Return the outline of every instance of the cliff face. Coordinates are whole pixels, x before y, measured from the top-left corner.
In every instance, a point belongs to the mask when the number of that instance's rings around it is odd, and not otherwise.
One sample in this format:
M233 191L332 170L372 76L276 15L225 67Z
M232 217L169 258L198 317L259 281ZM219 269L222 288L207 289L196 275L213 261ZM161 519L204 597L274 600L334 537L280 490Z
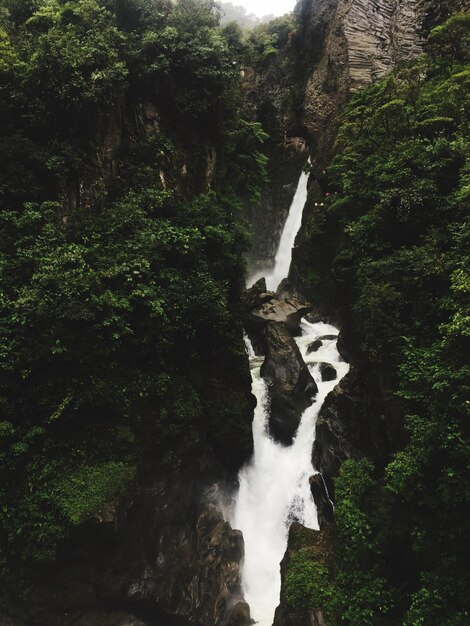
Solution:
M268 167L269 179L259 203L248 207L248 218L252 225L253 237L252 251L249 256L249 265L252 272L271 268L284 222L295 190L295 180L307 155L301 151L306 144L296 141L299 137L307 140L315 175L321 179L323 171L331 158L342 109L352 94L370 82L381 78L400 62L415 58L422 52L429 29L450 15L470 7L470 0L449 0L443 3L431 0L299 0L295 10L295 29L281 46L279 52L260 66L245 70L244 92L247 114L261 122L269 137L267 150L271 158Z
M422 52L428 30L449 15L470 8L469 0L451 0L441 3L430 0L310 0L301 0L296 9L297 17L300 25L299 36L303 44L298 47L310 50L309 68L306 75L303 124L311 145L314 163L320 172L329 160L337 131L340 113L350 94L360 89L370 82L381 78L399 63L416 57Z
M321 241L312 244L312 234L316 229L319 208L324 192L325 169L331 160L342 109L353 94L371 82L380 79L400 63L416 58L424 50L429 30L451 15L470 8L470 0L449 0L442 2L431 0L299 0L295 10L295 29L285 46L268 64L249 74L245 83L247 106L263 124L270 137L271 181L266 187L261 205L252 209L250 216L254 232L250 264L256 270L268 267L274 258L283 224L294 189L292 182L298 170L285 164L294 162L289 137L304 136L307 140L316 181L310 185L309 196L294 251L290 279L303 295L314 304L316 313L333 321L342 328L342 346L348 359L353 365L354 384L345 381L346 392L332 397L318 421L314 463L328 477L335 475L344 459L367 454L380 464L393 450L402 445L400 409L391 391L393 384L387 371L369 372L366 363L357 362L358 351L344 297L328 284L328 253ZM312 271L320 273L324 278L314 292L309 291L306 278ZM316 256L317 267L312 267L310 250L313 245L321 249ZM339 232L323 233L324 242L334 241ZM306 155L297 155L297 168ZM284 160L283 166L276 170L276 164Z
M252 235L252 244L248 259L249 273L272 269L282 231L295 190L297 179L308 155L305 143L298 145L289 142L288 135L297 134L296 129L290 129L286 120L284 110L291 86L291 78L286 68L289 57L287 48L281 48L280 52L267 63L260 67L246 68L243 85L245 108L245 115L260 122L268 136L264 148L269 156L267 167L268 182L263 188L260 200L256 203L251 202L247 203L246 210L248 220L251 225Z
M313 241L322 210L314 206L321 203L325 186L324 169L331 161L342 109L352 94L373 81L380 79L401 62L416 58L425 48L427 35L431 29L451 15L470 8L470 0L449 0L445 3L428 0L301 0L296 9L299 26L297 47L309 51L310 65L306 72L303 124L308 138L316 183L311 185L301 227L293 254L290 279L315 307L318 314L333 320L342 330L341 346L347 359L353 367L350 377L342 385L341 394L331 394L317 422L317 438L313 455L314 465L324 472L327 480L336 475L343 460L367 455L380 465L395 450L404 445L399 404L391 391L394 383L386 368L373 372L362 360L346 303L347 295L339 292L330 279L333 259L329 257L328 246L342 235L338 229L324 232L320 239ZM305 279L312 270L323 277L318 286L312 293ZM312 261L312 246L316 249L315 261Z
M199 448L186 458L178 470L164 470L150 458L144 459L143 471L135 492L127 501L110 505L108 514L92 519L75 533L58 562L43 568L21 593L21 600L7 608L9 617L0 611L0 624L7 626L27 626L34 623L43 626L156 626L160 624L182 626L230 625L235 618L249 624L249 609L241 599L240 566L244 550L241 532L232 529L223 519L217 505L218 495L215 483L224 471L214 461L210 450Z

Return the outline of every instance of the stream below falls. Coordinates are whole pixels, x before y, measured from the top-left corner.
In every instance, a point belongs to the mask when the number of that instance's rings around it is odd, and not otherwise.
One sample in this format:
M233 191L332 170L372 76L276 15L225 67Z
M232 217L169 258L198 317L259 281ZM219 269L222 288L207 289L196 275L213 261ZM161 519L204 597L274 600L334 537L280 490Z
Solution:
M318 386L318 393L313 404L305 410L292 445L285 446L277 442L270 436L268 428L269 410L269 391L259 372L264 358L256 356L250 341L246 337L252 380L252 391L257 400L253 424L254 453L252 458L239 472L239 488L235 498L235 505L231 521L232 527L242 531L245 544L245 555L242 573L242 584L245 598L250 607L252 617L259 626L272 626L275 610L279 602L281 585L280 564L286 550L290 523L297 521L309 528L318 529L317 511L310 488L309 477L316 473L311 461L316 420L326 396L349 370L349 365L343 361L336 348L338 329L322 322L313 323L303 320L301 324L302 334L295 339L303 358ZM274 268L266 277L268 288L275 289L289 271L295 237L300 227L307 194L308 175L302 172L281 238ZM326 363L335 368L337 375L335 380L322 381L320 363ZM319 338L322 344L317 351L308 353L309 346ZM257 276L249 282L251 284L261 276Z

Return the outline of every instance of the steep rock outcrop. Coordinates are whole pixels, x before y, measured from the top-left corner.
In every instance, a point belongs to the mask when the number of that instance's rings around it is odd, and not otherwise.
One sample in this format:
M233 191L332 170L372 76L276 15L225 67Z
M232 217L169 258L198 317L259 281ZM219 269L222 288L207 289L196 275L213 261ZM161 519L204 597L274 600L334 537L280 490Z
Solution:
M268 382L270 405L269 429L273 437L286 445L291 445L300 422L302 414L307 407L311 405L318 390L317 386L307 366L293 337L300 332L301 319L311 311L312 307L287 292L281 296L266 290L266 283L263 277L250 288L246 290L244 298L244 322L256 353L265 356L261 369L261 376Z
M264 300L260 306L250 311L247 317L249 322L255 325L265 325L271 322L283 323L292 332L298 331L301 319L312 310L311 306L301 303L297 298L293 297L282 299L276 298L275 294L261 294L260 297Z
M307 145L302 141L291 141L291 135L302 135L301 128L290 125L286 119L285 105L291 94L293 79L286 67L293 69L288 60L288 40L279 42L280 52L256 67L245 68L243 87L246 117L259 121L269 137L263 146L264 152L268 155L267 172L268 178L258 202L250 200L246 202L246 215L251 225L252 235L252 246L248 256L249 274L272 269L282 231L296 188L296 183L308 156Z
M316 384L308 369L292 336L284 324L280 322L269 322L264 332L266 352L266 357L261 369L261 375L268 382L270 394L270 431L276 439L287 445L291 444L299 425L302 413L313 402L318 389Z
M315 474L309 478L311 492L317 509L318 521L319 526L321 530L328 522L333 521L334 515L334 508L329 496L325 482L321 474Z
M351 93L360 89L370 82L381 78L400 62L415 58L422 52L429 29L450 14L469 9L469 0L450 0L440 3L430 0L301 0L296 8L299 31L298 36L309 54L305 79L304 111L302 120L311 148L314 165L319 176L330 159L339 123L340 113Z
M281 138L279 142L272 140L265 146L265 150L271 156L267 167L269 183L263 187L262 194L259 202L248 202L246 208L246 214L251 225L252 239L251 249L248 255L249 274L252 275L261 271L269 271L273 267L282 231L296 188L296 183L306 160L306 154L298 153L293 148L284 148Z
M39 578L23 590L22 602L15 605L11 616L13 625L34 624L38 626L165 626L250 625L249 612L244 604L240 582L240 566L244 553L243 539L240 531L232 530L217 507L218 491L213 481L224 473L207 451L195 450L190 458L183 459L179 469L169 468L165 471L149 458L145 460L138 492L133 495L131 501L121 505L115 525L92 523L77 529L77 533L54 567L45 567Z
M244 321L247 327L256 332L262 327L266 326L269 322L278 322L283 324L293 333L299 332L302 318L312 311L313 307L309 304L302 301L287 289L277 293L267 290L265 278L261 278L250 288L246 290L243 298L244 310Z
M364 456L371 458L380 466L386 463L392 454L405 443L405 435L403 431L400 403L392 391L393 386L385 371L369 372L364 362L352 366L350 371L327 397L321 409L316 426L316 436L312 457L312 462L325 478L330 494L334 494L334 487L331 479L336 476L343 461L349 459L358 459Z

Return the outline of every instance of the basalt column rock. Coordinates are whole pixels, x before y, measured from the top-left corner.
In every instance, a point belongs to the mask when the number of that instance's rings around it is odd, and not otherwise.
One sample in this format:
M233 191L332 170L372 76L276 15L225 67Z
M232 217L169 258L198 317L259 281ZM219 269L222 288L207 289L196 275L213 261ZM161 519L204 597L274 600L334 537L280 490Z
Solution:
M308 138L315 172L319 175L330 160L342 109L352 93L359 90L372 81L380 79L400 63L417 58L422 52L429 30L451 14L470 9L470 0L363 0L299 0L295 10L298 25L297 36L302 62L306 68L304 105L302 111L302 124Z
M291 334L283 322L269 322L264 331L266 357L261 369L261 375L268 382L271 400L269 425L272 435L279 441L287 445L291 444L299 425L302 413L313 402L318 389L316 383L311 375Z

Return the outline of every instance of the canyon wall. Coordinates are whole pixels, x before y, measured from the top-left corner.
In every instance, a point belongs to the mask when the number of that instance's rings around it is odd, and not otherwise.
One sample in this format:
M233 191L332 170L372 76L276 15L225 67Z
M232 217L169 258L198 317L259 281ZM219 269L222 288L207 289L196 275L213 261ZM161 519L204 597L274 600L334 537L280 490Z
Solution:
M296 6L296 14L299 21L299 36L303 42L302 48L310 52L310 65L306 73L304 109L302 122L312 150L314 163L320 172L330 159L342 109L350 95L370 82L381 78L399 63L415 58L422 52L429 29L449 15L470 8L469 0L452 0L440 3L429 0L302 0Z
M268 166L269 182L265 187L260 202L248 205L247 214L252 227L253 240L252 251L249 255L249 269L253 272L272 267L281 232L294 191L292 181L298 178L301 165L308 158L305 150L308 145L315 176L321 181L325 168L331 159L342 110L351 95L370 82L381 78L399 63L415 58L422 52L429 30L450 15L470 7L470 0L450 0L443 2L427 0L300 0L295 8L293 30L289 37L279 43L279 51L257 66L245 68L244 91L246 114L261 122L268 135L267 148L271 158Z

